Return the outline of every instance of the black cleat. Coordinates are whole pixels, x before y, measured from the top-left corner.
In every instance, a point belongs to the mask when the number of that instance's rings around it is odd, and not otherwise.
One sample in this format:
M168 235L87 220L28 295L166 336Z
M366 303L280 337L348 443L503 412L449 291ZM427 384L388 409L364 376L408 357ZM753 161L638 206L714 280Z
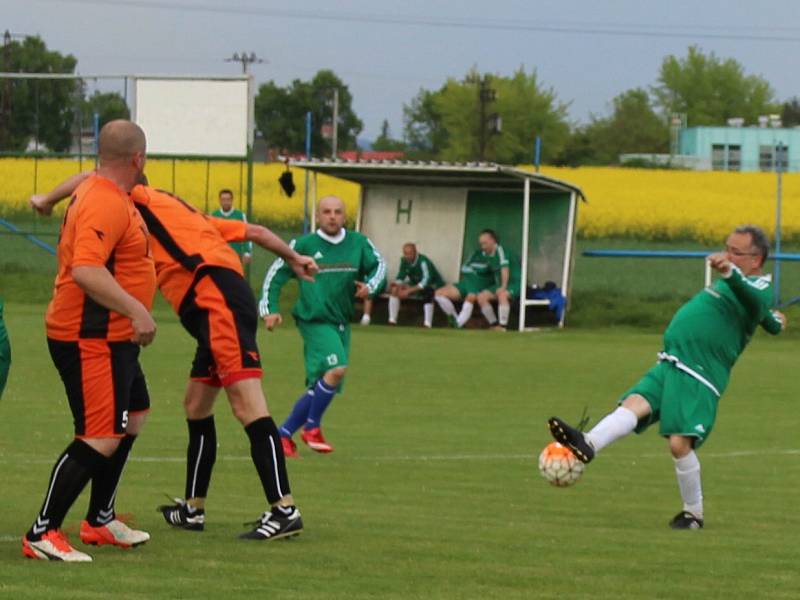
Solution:
M592 461L595 455L595 450L586 439L584 433L578 429L572 427L557 417L552 417L548 420L548 424L551 434L556 441L570 449L581 462L588 463Z
M168 505L162 505L157 508L157 511L162 513L167 523L174 527L194 531L204 531L204 509L194 509L186 503L186 501L180 498L173 498L174 504Z
M704 526L704 522L702 518L699 518L687 511L681 511L671 520L669 524L672 529L688 530L697 529L702 529Z
M272 540L292 537L300 534L303 529L303 523L299 510L293 506L291 507L275 507L270 511L265 513L256 521L245 525L254 525L255 529L240 535L240 539L259 540Z

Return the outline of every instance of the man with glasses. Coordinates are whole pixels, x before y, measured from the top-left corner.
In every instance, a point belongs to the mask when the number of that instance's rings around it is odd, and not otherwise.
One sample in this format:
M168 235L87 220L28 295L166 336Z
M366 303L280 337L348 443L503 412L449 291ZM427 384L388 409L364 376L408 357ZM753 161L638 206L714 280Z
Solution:
M554 438L571 449L582 462L589 463L602 448L634 431L639 433L656 421L660 421L660 434L668 439L684 509L669 522L673 529L700 529L704 523L700 465L695 450L706 440L714 425L719 399L728 383L731 370L759 325L774 336L786 327L786 316L771 308L772 295L771 276L761 274L769 249L769 240L760 228L750 225L737 228L728 236L725 251L712 254L707 259L721 277L711 286L703 289L677 311L663 335L663 350L658 353L658 363L635 385L621 396L618 407L585 434L554 416L547 423Z

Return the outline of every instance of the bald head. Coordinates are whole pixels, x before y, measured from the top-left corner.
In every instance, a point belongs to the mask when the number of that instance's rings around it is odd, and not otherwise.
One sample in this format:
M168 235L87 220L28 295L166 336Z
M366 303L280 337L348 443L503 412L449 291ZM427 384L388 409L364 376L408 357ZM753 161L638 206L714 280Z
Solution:
M144 132L139 126L130 121L120 119L108 122L100 131L98 143L98 154L101 165L131 160L137 154L144 155L146 150L146 141Z
M317 218L320 228L327 234L333 236L337 235L344 226L345 218L345 209L343 201L338 196L325 196L319 202L317 208Z

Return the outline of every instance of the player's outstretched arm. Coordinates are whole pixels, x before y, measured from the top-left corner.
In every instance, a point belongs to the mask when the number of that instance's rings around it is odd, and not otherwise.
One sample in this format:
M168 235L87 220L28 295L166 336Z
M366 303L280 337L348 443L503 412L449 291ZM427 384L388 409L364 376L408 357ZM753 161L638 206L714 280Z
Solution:
M65 180L48 192L44 194L36 194L31 196L29 200L29 205L40 214L48 216L52 214L53 207L62 200L72 195L75 190L82 182L93 173L89 171L74 175Z
M264 319L268 329L280 324L279 306L280 292L285 283L294 276L294 272L286 263L283 258L277 258L268 269L262 287L262 295L258 305L259 314L260 318ZM275 315L279 320L275 324L274 319L271 325L267 320L267 317ZM295 241L293 240L290 247L294 248Z
M285 260L286 264L290 267L298 278L311 282L314 280L313 276L320 270L313 258L299 254L279 237L265 227L259 225L247 224L245 239L254 243L276 254Z
M776 335L782 332L787 327L787 319L784 313L777 310L771 310L760 323L760 326L772 335Z

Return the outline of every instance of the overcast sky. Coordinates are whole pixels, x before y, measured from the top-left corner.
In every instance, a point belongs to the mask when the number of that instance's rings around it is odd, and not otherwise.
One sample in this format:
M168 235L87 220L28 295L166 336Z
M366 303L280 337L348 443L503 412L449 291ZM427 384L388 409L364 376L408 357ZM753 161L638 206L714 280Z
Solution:
M582 0L578 1L498 0L360 0L276 2L267 0L0 0L0 31L40 35L51 49L77 57L79 73L199 74L240 74L240 64L223 62L236 51L254 52L269 62L250 67L258 83L273 80L283 86L295 78L309 79L321 68L333 69L353 93L355 111L366 125L362 137L375 138L384 119L388 117L394 136L401 136L402 109L421 88L436 89L449 77L462 77L473 65L481 71L508 75L521 66L537 72L540 80L568 104L571 120L585 123L590 114L607 114L612 97L632 87L653 85L663 58L670 54L684 56L689 44L741 62L747 73L763 75L773 86L780 101L800 93L800 4L795 0L730 1L714 0Z

